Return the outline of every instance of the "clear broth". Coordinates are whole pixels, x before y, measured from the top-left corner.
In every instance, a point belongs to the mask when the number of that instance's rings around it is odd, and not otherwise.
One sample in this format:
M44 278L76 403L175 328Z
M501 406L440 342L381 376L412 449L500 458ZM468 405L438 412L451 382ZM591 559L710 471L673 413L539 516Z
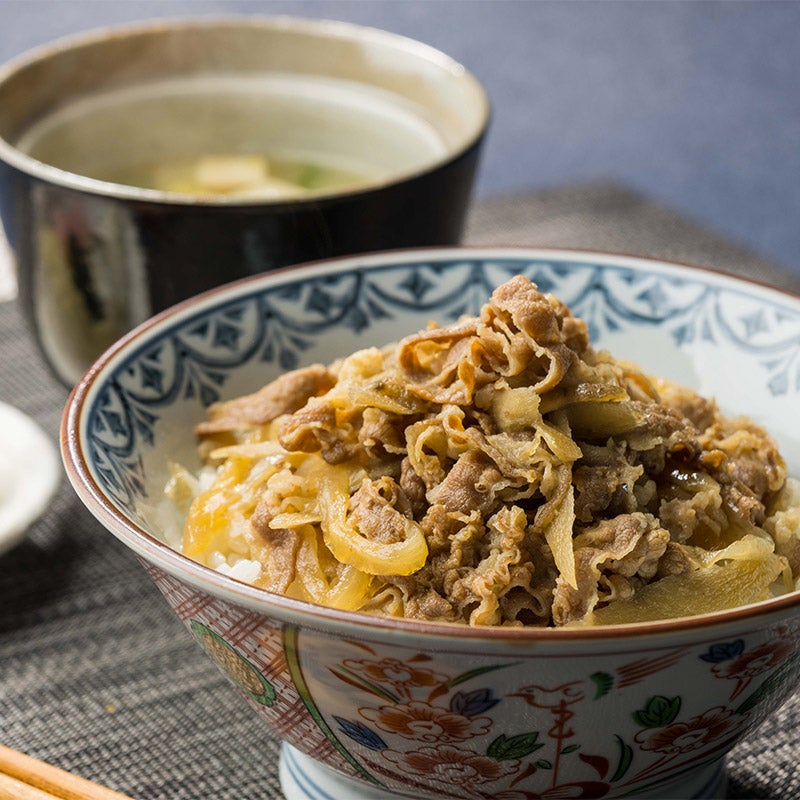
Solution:
M269 153L262 156L242 156L240 161L238 154L223 154L219 162L253 163L253 159L265 165L264 175L237 182L234 178L212 182L203 180L201 173L203 165L209 161L207 157L170 159L127 165L117 169L97 173L90 176L100 180L142 188L188 195L208 196L224 196L268 199L299 196L324 192L343 191L373 182L377 176L367 170L358 171L300 157L279 156Z

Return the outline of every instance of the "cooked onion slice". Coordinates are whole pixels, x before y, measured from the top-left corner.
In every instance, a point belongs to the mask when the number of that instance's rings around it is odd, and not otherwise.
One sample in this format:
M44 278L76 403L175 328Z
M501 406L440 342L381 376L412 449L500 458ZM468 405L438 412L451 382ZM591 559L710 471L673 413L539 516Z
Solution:
M770 587L784 572L784 560L772 553L772 542L756 536L749 535L718 552L700 569L677 575L668 576L639 588L631 600L619 600L595 611L579 624L606 625L642 622L708 613L745 605L767 599L772 596Z
M406 520L406 536L404 540L392 543L385 543L365 538L347 521L347 506L349 498L349 469L342 467L327 469L320 479L318 490L318 501L325 544L339 562L351 565L371 575L409 575L420 569L426 562L428 549L424 534L419 525L412 520Z

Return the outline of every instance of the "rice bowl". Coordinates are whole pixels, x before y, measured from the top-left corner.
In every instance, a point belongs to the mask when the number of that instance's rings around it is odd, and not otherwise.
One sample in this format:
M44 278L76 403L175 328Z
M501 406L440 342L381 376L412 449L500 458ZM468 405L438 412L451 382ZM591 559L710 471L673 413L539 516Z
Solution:
M714 797L724 791L724 754L791 694L799 674L800 599L796 592L735 609L657 622L582 628L484 628L383 618L323 607L259 589L187 558L161 540L171 521L162 499L170 458L200 469L192 430L212 403L251 392L288 369L336 359L361 347L392 341L436 318L443 322L478 310L494 288L514 274L524 274L544 290L554 292L587 321L593 340L616 355L717 399L723 412L746 414L776 437L791 474L798 474L800 447L794 423L800 298L707 270L606 254L518 249L442 249L354 257L295 268L228 286L187 302L144 324L102 356L75 389L66 410L62 442L70 479L89 509L138 556L189 630L276 734L285 741L283 777L287 797L311 797L310 781L339 797L506 797L518 800L567 789L585 797ZM430 769L445 764L448 780ZM731 398L732 379L745 375Z

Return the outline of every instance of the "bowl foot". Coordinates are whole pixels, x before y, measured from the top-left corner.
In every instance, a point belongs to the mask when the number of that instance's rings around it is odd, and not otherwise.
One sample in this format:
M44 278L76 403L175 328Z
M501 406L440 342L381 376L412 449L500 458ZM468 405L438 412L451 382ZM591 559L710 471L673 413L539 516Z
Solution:
M286 800L402 800L408 797L354 781L328 768L284 742L281 747L280 764L280 784ZM689 800L725 800L727 787L727 774L724 762L717 762L692 772L680 782L671 784L668 788L647 793L639 800L675 800L680 797Z
M653 788L640 795L624 795L631 800L724 800L727 796L728 779L725 761L717 761L690 771L681 778L660 788Z
M693 772L684 785L693 789L694 793L686 796L696 800L725 800L727 796L728 781L727 768L724 761L719 761ZM664 797L671 798L675 796L670 794ZM675 792L675 786L670 790Z
M290 745L284 742L281 748L279 771L281 787L286 800L407 800L407 796L397 794L363 784L349 779L320 764Z

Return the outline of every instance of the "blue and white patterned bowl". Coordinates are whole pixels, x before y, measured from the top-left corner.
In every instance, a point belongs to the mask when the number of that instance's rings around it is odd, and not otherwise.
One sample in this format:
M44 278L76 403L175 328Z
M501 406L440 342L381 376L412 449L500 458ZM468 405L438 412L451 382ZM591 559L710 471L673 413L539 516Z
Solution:
M396 340L434 320L444 324L479 309L496 286L519 273L555 294L588 322L594 345L717 399L724 413L750 415L776 436L793 474L800 475L800 297L722 274L663 262L587 252L464 248L401 251L320 262L238 282L176 306L139 327L104 354L75 388L65 411L62 442L67 471L81 499L109 530L133 550L199 643L287 744L281 772L287 798L489 797L510 800L552 797L714 797L723 789L722 760L729 749L791 694L800 673L800 596L793 594L752 606L691 618L637 625L575 630L477 629L374 618L319 607L264 592L192 562L168 545L171 515L161 497L170 461L197 464L192 428L212 402L255 390L285 370Z

